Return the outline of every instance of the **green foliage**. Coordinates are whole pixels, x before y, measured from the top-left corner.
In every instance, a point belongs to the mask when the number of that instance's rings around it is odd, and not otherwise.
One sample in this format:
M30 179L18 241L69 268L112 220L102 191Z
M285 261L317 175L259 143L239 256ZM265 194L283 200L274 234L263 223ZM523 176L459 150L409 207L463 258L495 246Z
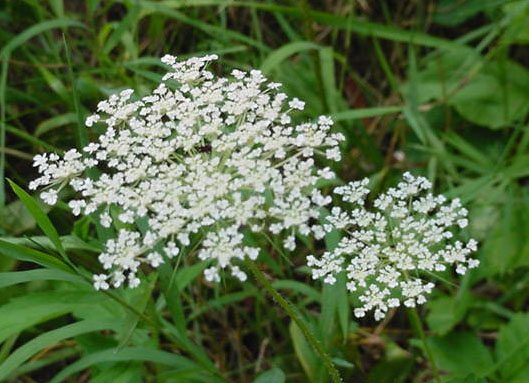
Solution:
M475 124L496 129L504 128L517 121L524 120L529 111L529 101L526 96L529 83L529 72L522 66L510 60L504 58L495 60L488 59L479 54L476 50L465 47L437 53L429 58L424 69L418 73L418 80L421 85L417 88L418 94L418 102L423 103L434 99L443 101L454 108L463 118Z
M284 383L285 381L285 376L284 372L280 369L276 368L269 370L260 374L254 381L253 383Z
M441 369L448 371L460 376L466 376L471 373L475 374L480 377L485 376L492 364L492 356L489 350L485 346L474 334L467 332L453 332L443 337L431 337L428 341L436 362Z
M341 182L370 176L379 189L392 184L404 169L430 177L439 193L461 198L470 211L470 224L463 236L478 238L481 266L460 281L449 271L436 275L439 286L420 313L427 327L425 332L432 359L402 311L391 313L387 322L352 319L354 296L346 292L344 278L323 288L308 275L304 256L335 247L338 234L329 235L324 243L301 237L305 248L281 255L274 240L259 242L264 273L274 288L289 301L347 382L397 383L434 381L436 367L444 383L529 382L529 317L527 313L529 294L529 90L529 0L492 0L291 2L211 0L190 1L92 0L85 1L0 1L0 378L2 382L194 382L288 383L329 381L319 356L298 326L276 306L260 284L252 280L242 285L227 278L221 285L210 285L201 276L208 264L199 262L191 251L159 269L136 290L96 291L91 286L91 274L100 272L97 255L110 232L92 222L90 217L76 220L62 204L50 209L25 191L35 172L31 165L32 155L46 151L61 152L97 137L99 128L84 129L83 121L100 99L125 88L133 88L141 95L161 78L160 54L169 53L185 57L214 52L222 58L211 70L225 73L234 68L259 68L270 78L284 84L283 91L308 103L302 119L328 113L336 120L335 128L348 138L342 149L344 160L334 168ZM248 235L247 241L261 241Z
M529 376L529 336L526 331L529 324L529 315L519 313L512 317L509 323L501 327L498 337L498 341L496 345L495 352L497 360L495 368L499 373L503 381L508 382L517 382L527 380Z

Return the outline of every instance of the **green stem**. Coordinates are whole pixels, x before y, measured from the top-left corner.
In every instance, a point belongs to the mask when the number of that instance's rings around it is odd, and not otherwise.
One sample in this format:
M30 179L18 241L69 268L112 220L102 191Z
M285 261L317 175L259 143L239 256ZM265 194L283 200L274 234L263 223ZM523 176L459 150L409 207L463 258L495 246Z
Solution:
M432 353L430 348L426 340L426 337L422 323L422 322L416 308L414 307L409 310L409 315L411 323L419 335L423 344L427 357L430 363L432 368L432 372L437 383L443 383L441 378Z
M253 261L246 259L245 263L254 275L257 280L259 281L286 313L297 325L307 340L318 354L319 354L328 372L332 379L333 383L341 383L343 382L338 371L334 365L329 354L324 349L322 345L312 333L301 317L298 314L292 304L287 301L272 285L260 269L256 265Z

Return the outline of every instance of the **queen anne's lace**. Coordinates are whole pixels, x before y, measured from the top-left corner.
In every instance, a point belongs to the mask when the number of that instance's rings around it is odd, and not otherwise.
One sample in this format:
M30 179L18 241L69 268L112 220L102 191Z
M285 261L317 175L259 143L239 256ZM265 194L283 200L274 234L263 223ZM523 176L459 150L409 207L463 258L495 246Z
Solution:
M345 186L334 188L344 201L352 204L352 208L346 211L334 206L321 230L321 234L337 229L342 230L345 235L333 251L326 252L319 258L308 256L308 264L312 269L313 279L323 278L324 282L332 284L336 281L336 275L345 269L347 277L347 289L352 292L359 290L361 306L353 310L357 317L364 317L367 311L374 310L375 320L383 319L389 307L398 307L402 303L409 308L426 302L426 295L432 291L434 284L422 277L446 270L447 266L454 265L457 273L464 274L468 268L478 267L479 262L467 256L477 250L477 242L471 238L466 244L459 241L452 242L453 228L463 228L467 226L467 211L456 198L449 203L443 195L435 196L428 192L432 187L426 178L413 176L405 172L403 181L399 183L397 188L391 188L374 200L372 208L366 207L366 197L369 193L369 179L352 182Z
M242 232L246 227L256 232L288 233L284 244L291 250L295 247L295 229L305 235L310 234L309 220L319 217L319 208L331 202L316 189L317 180L334 178L334 173L328 169L315 170L313 155L320 153L329 159L340 160L339 144L344 135L330 133L332 119L322 116L317 121L291 125L291 111L303 109L304 103L296 98L287 102L287 95L276 90L281 84L268 82L259 70L247 72L233 70L231 78L217 78L206 69L207 63L217 57L209 56L177 62L175 57L168 55L161 60L172 68L152 94L131 102L132 90L125 90L98 104L97 113L85 120L88 127L98 123L107 125L106 132L80 152L71 149L61 158L55 154L36 155L34 164L42 176L29 184L31 189L46 186L40 197L49 204L56 203L59 191L69 184L79 195L68 203L74 214L94 214L103 227L110 227L115 219L121 221L116 238L108 240L99 259L107 273L94 276L94 287L103 289L125 283L132 287L138 285L137 270L143 262L156 267L167 258L178 256L180 248L190 246L196 249L200 260L214 260L213 266L205 271L206 280L219 281L219 269L229 267L232 274L243 281L247 277L232 261L247 256L254 260L260 251L245 242ZM143 220L148 223L148 230L141 232L136 225Z

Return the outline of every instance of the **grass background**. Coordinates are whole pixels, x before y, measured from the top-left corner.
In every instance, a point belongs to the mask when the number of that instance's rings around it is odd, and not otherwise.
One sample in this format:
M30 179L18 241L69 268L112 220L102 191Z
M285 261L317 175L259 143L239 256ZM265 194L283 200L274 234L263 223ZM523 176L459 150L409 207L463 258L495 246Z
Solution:
M481 267L459 280L446 273L427 305L421 308L429 346L444 383L529 383L529 267L529 69L529 0L494 0L360 0L280 1L177 0L155 1L131 0L2 0L0 4L0 382L239 382L243 383L324 382L328 379L320 362L299 331L254 282L208 286L201 276L203 265L186 258L184 267L160 271L160 281L177 273L169 292L152 278L138 290L96 294L84 280L60 269L60 256L66 254L89 271L98 270L95 256L100 242L89 219L74 220L64 204L50 210L8 186L5 176L24 188L35 175L31 156L44 151L61 151L94 139L98 131L84 130L82 122L100 99L127 87L141 94L153 88L164 71L157 58L167 53L185 57L216 52L221 57L213 67L218 74L237 68L259 68L273 80L284 83L284 91L307 102L304 119L327 113L346 136L343 162L334 168L344 181L371 175L378 189L392 184L405 169L431 178L437 191L463 200L470 210L471 223L466 234L479 239ZM271 248L263 257L264 269L275 285L297 307L339 367L346 382L392 383L433 381L433 368L405 311L393 312L383 323L352 319L349 299L341 284L323 287L311 280L303 263L306 254L325 245L308 242L307 249L290 254L288 262ZM46 211L54 227L37 212ZM327 238L327 247L337 238Z

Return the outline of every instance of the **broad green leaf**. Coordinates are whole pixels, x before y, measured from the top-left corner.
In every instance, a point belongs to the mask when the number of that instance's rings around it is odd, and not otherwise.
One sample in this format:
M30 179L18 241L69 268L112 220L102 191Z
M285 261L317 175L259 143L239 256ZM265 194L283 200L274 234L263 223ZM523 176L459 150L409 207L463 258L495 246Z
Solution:
M477 378L474 374L470 374L464 378L459 378L451 379L446 383L488 383L488 380L484 378Z
M515 62L508 60L490 62L478 54L476 50L466 47L460 49L448 50L431 58L424 69L418 73L418 102L423 103L433 99L443 101L452 106L466 119L478 125L496 129L508 126L516 121L523 120L529 112L529 100L526 90L529 86L529 71Z
M529 15L529 8L524 0L508 1L504 6L503 9L509 21L508 25L502 37L504 44L525 44L529 43L529 26L527 23L527 19Z
M493 362L491 354L487 348L474 334L467 332L455 332L443 337L432 337L428 338L428 343L432 352L435 361L440 369L448 371L458 376L464 376L473 373L480 377L485 376Z
M483 275L488 276L503 274L513 269L523 262L526 254L523 253L526 242L529 225L527 222L526 215L529 210L524 204L516 203L512 194L501 215L497 220L495 226L487 233L487 237L482 247L481 265L479 270Z
M252 382L255 383L285 383L286 378L284 373L281 369L277 368L273 369L269 370L262 373Z
M507 77L502 79L499 73L491 69L475 76L468 85L464 86L448 101L463 117L476 124L496 129L510 125L514 121L523 120L529 111L529 99L526 91L529 84L529 72L518 64L511 62L507 62L508 69L506 69Z
M495 350L496 362L494 369L499 371L502 377L502 382L507 383L515 383L528 381L529 375L529 335L528 331L529 325L529 314L525 313L518 313L513 317L509 323L501 328L499 332Z
M426 318L429 328L440 335L445 335L456 325L462 320L472 301L472 296L469 294L464 294L464 296L460 298L445 296L430 300L427 305L430 310Z
M0 381L7 378L15 369L27 360L40 351L63 340L82 334L109 329L116 329L122 324L117 321L99 320L86 320L48 331L38 336L16 349L0 366Z

